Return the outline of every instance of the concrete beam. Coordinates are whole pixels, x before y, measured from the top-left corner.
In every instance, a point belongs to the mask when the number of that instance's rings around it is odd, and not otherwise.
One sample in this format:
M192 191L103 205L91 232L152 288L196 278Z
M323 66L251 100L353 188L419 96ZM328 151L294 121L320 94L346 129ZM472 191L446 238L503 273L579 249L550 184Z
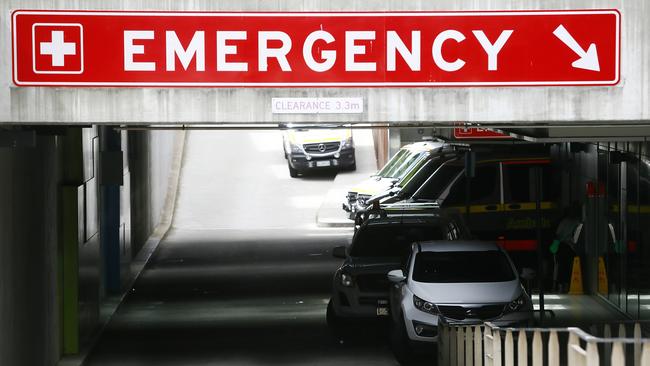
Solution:
M237 122L241 123L309 121L315 122L412 121L482 121L490 123L517 121L582 121L586 120L650 121L650 47L650 1L599 0L550 0L542 2L535 0L438 0L434 2L387 0L378 1L338 0L292 0L277 2L258 0L245 0L234 2L226 0L169 1L147 0L128 2L113 0L91 0L80 3L75 0L60 0L55 5L45 0L14 0L0 3L0 23L3 29L0 48L5 55L11 54L10 13L12 9L88 9L240 11L318 11L411 10L484 10L617 8L622 13L622 29L621 82L614 87L545 87L523 88L506 87L440 88L342 88L224 89L180 88L172 89L140 88L124 89L15 87L11 80L11 61L9 57L0 58L0 123L104 123L147 124ZM364 113L356 115L275 115L270 112L272 97L363 97Z

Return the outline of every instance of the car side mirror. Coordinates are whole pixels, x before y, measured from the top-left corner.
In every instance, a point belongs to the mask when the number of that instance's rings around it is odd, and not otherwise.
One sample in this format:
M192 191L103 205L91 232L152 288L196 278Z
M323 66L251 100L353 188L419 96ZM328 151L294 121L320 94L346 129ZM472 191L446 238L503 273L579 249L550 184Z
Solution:
M332 254L334 256L332 257L344 259L347 257L347 250L345 246L340 246L333 248Z
M396 284L402 282L406 280L406 278L402 270L401 269L398 269L388 272L387 276L389 281Z
M533 269L529 268L523 268L521 271L520 277L525 280L529 281L534 279L536 277L536 273Z

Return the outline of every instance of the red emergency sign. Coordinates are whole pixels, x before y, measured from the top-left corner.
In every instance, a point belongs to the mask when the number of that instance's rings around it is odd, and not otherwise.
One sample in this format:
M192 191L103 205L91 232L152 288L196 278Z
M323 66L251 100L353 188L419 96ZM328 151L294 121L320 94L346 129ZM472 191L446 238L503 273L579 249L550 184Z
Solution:
M511 137L507 135L488 129L468 127L467 128L461 127L457 127L459 128L454 128L453 132L454 138L459 139L510 139Z
M620 79L620 13L615 10L537 11L397 12L315 13L62 11L17 10L12 15L13 81L18 86L82 86L121 87L126 86L175 87L328 87L351 86L383 87L492 86L518 86L615 85Z

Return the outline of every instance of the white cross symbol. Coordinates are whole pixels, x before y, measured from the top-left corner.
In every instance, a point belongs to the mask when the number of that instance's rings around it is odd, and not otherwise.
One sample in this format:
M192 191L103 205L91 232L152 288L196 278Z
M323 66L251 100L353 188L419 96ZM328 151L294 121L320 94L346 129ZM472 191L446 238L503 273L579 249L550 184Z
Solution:
M64 31L51 31L51 42L40 42L40 53L43 55L51 55L52 59L52 66L64 66L64 57L67 55L76 55L76 44L73 42L64 42Z

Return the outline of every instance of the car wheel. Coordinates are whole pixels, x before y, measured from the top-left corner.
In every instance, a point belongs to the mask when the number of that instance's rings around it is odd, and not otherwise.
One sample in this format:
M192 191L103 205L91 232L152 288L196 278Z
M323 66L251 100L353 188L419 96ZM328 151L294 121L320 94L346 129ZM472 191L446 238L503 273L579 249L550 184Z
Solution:
M345 333L344 328L344 322L342 318L337 315L334 309L333 302L331 298L328 303L326 314L326 319L328 327L331 331L332 335L340 341L342 340Z
M332 299L330 299L327 306L326 314L326 318L328 326L332 326L336 325L339 321L339 319L334 310L333 305Z
M347 168L346 170L351 171L355 171L356 169L356 162L354 163Z
M391 349L397 361L402 365L413 365L416 360L411 343L406 330L403 320L396 321L391 321L390 337ZM400 319L403 319L401 316L400 314Z
M293 178L299 177L298 176L298 171L295 169L288 163L288 167L290 176Z

